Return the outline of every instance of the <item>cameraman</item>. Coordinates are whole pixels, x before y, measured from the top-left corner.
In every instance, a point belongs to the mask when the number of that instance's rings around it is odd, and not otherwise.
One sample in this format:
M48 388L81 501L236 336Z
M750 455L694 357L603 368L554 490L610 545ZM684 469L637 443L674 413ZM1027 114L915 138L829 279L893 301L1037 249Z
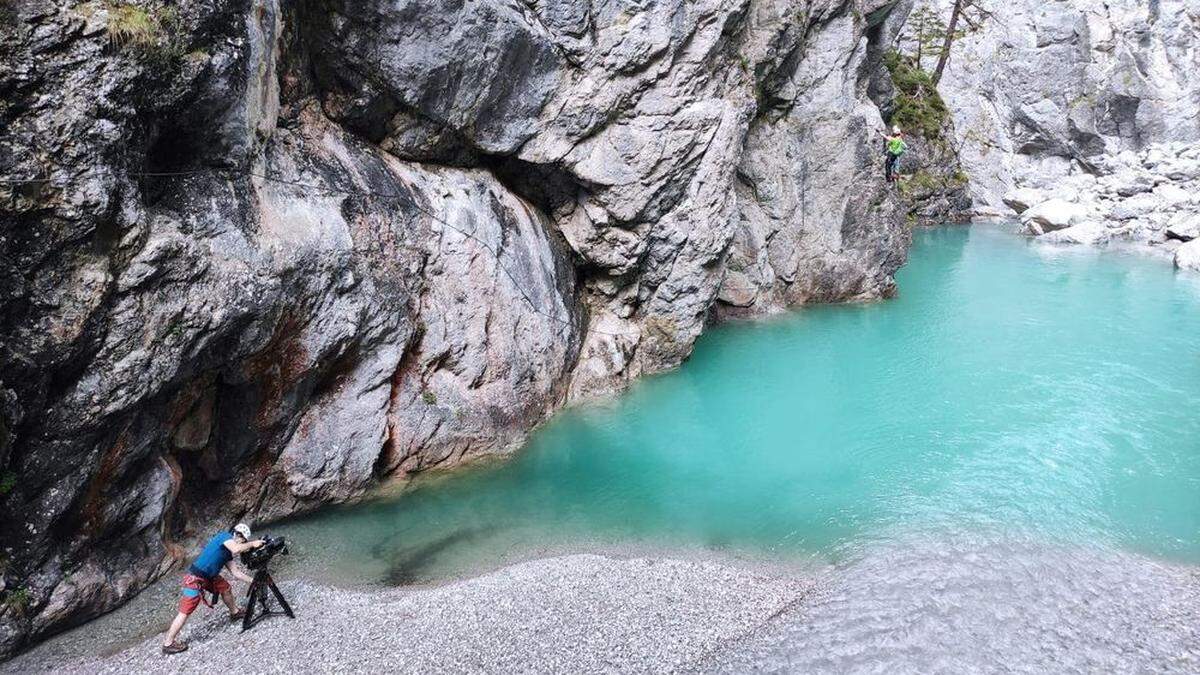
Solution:
M252 578L231 565L233 556L264 545L263 539L250 541L251 531L245 523L239 523L227 532L220 532L211 538L183 577L182 597L179 602L179 610L168 631L162 649L164 654L180 653L188 648L187 644L176 639L190 615L202 601L208 606L213 606L204 597L205 592L219 594L229 610L231 621L244 617L244 610L238 608L233 598L230 586L220 573L223 568L237 578L250 583Z

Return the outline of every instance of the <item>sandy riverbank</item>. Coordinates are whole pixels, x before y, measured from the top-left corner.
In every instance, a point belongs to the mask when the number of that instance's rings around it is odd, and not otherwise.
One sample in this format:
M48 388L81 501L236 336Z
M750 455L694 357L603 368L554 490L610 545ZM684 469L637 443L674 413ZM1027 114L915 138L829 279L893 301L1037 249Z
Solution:
M143 673L199 673L229 667L235 658L238 672L613 672L684 670L714 652L750 634L804 598L813 585L794 575L715 562L648 558L623 559L596 555L573 555L523 562L482 576L432 588L351 592L304 582L284 582L283 587L299 616L295 621L273 616L243 635L220 611L200 609L185 632L191 650L169 658L159 654L160 636L153 636L107 656L100 647L81 654L50 641L0 666L0 672ZM80 640L79 631L55 640Z

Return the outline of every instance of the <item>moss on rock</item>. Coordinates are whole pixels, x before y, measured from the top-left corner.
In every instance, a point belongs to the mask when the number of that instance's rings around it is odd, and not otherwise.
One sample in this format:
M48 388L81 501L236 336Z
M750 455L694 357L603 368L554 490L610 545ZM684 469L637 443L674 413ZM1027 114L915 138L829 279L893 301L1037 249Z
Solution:
M916 66L910 58L892 49L885 55L885 64L891 75L896 91L892 121L906 130L930 140L941 140L943 128L948 116L948 110L928 73Z

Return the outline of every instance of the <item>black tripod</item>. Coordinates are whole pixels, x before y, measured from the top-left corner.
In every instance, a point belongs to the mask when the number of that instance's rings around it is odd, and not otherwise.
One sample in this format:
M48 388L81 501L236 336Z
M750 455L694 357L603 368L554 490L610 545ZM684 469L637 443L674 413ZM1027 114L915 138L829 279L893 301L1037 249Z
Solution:
M259 621L269 615L276 614L284 614L290 618L295 618L292 610L273 580L268 570L264 567L256 571L248 591L249 598L242 624L242 631L247 630ZM273 608L267 593L268 589L280 606L282 611ZM255 615L256 603L261 609L256 617Z

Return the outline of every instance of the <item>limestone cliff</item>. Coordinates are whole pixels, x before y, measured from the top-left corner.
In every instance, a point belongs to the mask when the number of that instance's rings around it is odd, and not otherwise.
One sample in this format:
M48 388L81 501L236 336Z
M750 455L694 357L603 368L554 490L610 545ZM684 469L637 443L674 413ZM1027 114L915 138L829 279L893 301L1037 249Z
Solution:
M1200 135L1200 5L1192 0L1078 0L1051 2L1019 1L987 4L993 16L956 43L940 89L954 115L961 157L969 175L977 211L1007 217L1019 212L1026 231L1054 243L1093 244L1125 240L1173 254L1177 268L1196 269L1196 235L1200 220L1200 154L1195 147ZM949 0L935 0L926 4L947 16Z
M237 518L259 521L354 497L377 481L515 448L533 426L562 405L680 363L713 316L773 311L796 303L886 297L910 242L901 204L881 179L880 110L867 91L886 78L877 47L893 5L886 0L660 0L366 0L131 2L11 0L0 5L0 365L0 543L5 591L0 614L0 654L111 608L173 564L202 529Z
M1056 181L1073 174L1107 174L1106 160L1125 152L1139 152L1153 145L1200 141L1200 6L1193 0L1011 0L983 3L994 17L956 42L940 90L954 116L961 157L971 181L973 195L978 207L998 213L1010 213L1003 201L1005 193L1019 186L1052 187ZM933 0L922 3L949 17L950 0Z

